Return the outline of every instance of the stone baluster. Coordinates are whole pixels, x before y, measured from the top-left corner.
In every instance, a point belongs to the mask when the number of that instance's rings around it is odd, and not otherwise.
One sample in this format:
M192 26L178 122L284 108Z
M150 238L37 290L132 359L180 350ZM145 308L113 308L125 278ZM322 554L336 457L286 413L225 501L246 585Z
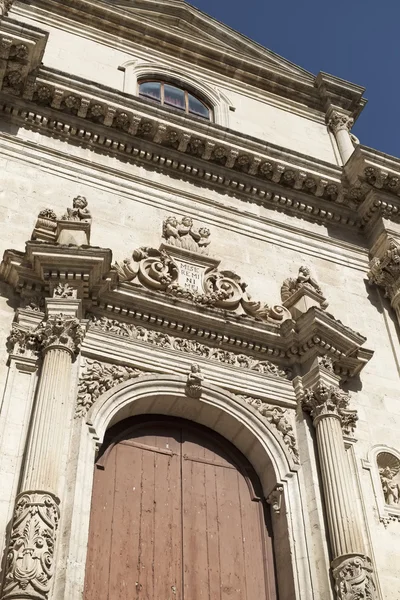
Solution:
M67 425L71 410L69 400L72 370L72 362L78 351L83 338L84 331L78 319L70 314L50 314L47 320L38 327L34 333L43 354L43 362L37 393L30 435L27 446L25 466L14 512L11 536L8 549L6 571L2 598L47 600L51 588L53 575L55 547L60 514L59 499L62 493L63 474L65 470L65 453L68 434ZM70 300L74 306L78 306L80 301Z
M366 554L361 528L361 521L355 501L355 490L353 486L352 476L343 441L342 425L349 426L349 420L355 420L355 411L348 411L349 395L336 386L319 383L313 388L305 390L303 397L303 408L311 414L316 431L316 437L321 470L327 520L333 558L332 565L337 600L372 600L376 598L376 591L371 560Z
M348 115L337 111L333 111L330 116L328 123L329 127L334 134L338 147L343 164L347 164L346 163L354 151L354 146L350 134L350 130L355 120Z

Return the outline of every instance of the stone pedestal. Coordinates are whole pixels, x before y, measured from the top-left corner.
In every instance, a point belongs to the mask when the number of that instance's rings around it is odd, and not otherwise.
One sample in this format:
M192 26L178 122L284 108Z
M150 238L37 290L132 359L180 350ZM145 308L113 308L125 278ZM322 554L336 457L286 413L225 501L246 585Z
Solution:
M78 246L89 245L90 241L90 234L91 226L90 222L79 221L59 220L57 222L57 226L56 237L57 235L56 243L63 245L74 245Z

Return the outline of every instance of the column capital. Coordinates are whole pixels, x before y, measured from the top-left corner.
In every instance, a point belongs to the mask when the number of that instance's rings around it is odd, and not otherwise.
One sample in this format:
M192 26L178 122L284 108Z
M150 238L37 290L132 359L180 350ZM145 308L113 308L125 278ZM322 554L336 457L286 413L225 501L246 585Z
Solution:
M35 332L36 337L39 341L42 350L46 351L52 348L59 348L68 351L73 357L78 354L84 337L85 331L78 318L67 316L61 313L56 315L52 315L45 321L41 323Z
M349 393L340 389L338 386L328 386L321 383L314 388L305 389L302 400L302 406L304 411L309 412L316 427L321 418L330 417L337 418L340 422L344 433L348 435L352 434L358 419L356 411L348 408L351 397Z
M336 134L338 131L345 130L349 132L352 127L354 123L354 119L350 115L334 110L329 115L328 125L332 132Z
M368 556L360 554L353 554L342 556L332 562L332 567L335 585L336 596L337 600L353 600L357 599L364 600L374 600L376 597L376 586L374 578L374 571L371 559Z
M389 297L392 301L398 293L400 289L400 244L390 237L387 249L381 258L375 257L371 260L369 266L370 268L367 274L368 279L371 284L375 284L384 289L386 297Z

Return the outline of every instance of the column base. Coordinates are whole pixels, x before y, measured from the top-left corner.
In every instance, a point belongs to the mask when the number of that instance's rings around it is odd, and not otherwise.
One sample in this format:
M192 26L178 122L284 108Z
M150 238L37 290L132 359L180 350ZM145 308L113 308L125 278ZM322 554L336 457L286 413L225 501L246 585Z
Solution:
M6 571L2 596L2 600L47 600L51 585L54 572L54 552L60 513L59 508L59 499L50 492L38 491L27 491L20 494L17 498L13 519L12 531L8 549Z
M348 554L339 557L332 561L331 565L335 583L336 600L375 600L377 597L373 566L371 560L368 556L361 554Z

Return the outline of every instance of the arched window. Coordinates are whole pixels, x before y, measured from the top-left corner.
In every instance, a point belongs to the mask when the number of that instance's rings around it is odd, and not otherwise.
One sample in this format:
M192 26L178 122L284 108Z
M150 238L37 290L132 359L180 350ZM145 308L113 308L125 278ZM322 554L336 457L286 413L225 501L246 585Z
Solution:
M139 88L139 96L165 106L176 109L185 113L208 120L212 120L212 110L200 99L188 90L171 83L159 80L142 80L138 82Z

